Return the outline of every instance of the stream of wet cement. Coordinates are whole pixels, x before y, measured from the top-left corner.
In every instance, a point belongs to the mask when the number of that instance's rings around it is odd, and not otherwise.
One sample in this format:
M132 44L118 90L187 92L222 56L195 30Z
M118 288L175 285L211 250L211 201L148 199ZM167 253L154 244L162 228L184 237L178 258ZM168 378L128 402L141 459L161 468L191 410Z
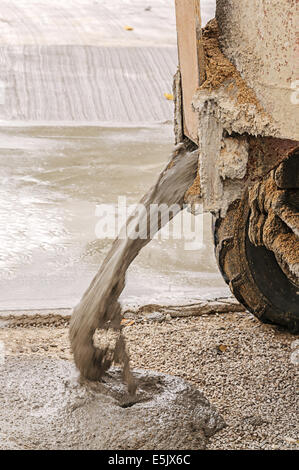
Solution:
M126 271L143 247L147 245L158 231L184 207L184 195L193 182L197 174L198 153L196 147L189 140L175 148L168 164L159 177L156 183L145 195L141 200L135 212L131 215L110 249L99 270L73 313L70 326L70 339L75 362L82 376L90 380L100 380L113 363L123 365L123 379L128 385L129 392L134 394L136 390L136 385L130 369L129 356L121 329L121 305L119 301L119 297L125 286ZM102 345L95 344L95 337L98 332L100 336L107 330L111 330L117 335L113 348L106 344Z

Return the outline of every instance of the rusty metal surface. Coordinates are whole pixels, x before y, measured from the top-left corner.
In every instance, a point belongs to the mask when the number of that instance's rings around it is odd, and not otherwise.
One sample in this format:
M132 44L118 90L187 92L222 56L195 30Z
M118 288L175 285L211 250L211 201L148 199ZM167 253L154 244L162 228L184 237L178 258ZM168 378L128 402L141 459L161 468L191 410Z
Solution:
M264 176L269 173L272 169L288 158L291 153L299 147L299 141L269 137L254 137L248 136L249 149L248 168L247 170L249 179L253 180Z

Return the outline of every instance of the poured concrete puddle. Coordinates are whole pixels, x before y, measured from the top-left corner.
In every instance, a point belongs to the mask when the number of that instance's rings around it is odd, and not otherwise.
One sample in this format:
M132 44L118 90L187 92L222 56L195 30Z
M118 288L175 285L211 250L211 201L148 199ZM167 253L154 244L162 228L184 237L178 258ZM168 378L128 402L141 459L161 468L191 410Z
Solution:
M0 383L1 412L0 419L0 449L135 449L173 449L204 449L209 438L225 426L224 421L199 391L179 378L149 371L135 370L134 374L138 383L138 392L134 399L129 396L118 369L112 369L102 383L79 382L77 372L71 363L60 360L7 358L5 364L1 366Z

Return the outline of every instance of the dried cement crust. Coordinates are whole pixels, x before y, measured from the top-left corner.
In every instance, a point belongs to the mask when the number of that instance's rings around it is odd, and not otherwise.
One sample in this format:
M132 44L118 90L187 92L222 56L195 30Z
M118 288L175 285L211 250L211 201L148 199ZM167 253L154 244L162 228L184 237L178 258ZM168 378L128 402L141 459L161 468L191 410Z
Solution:
M193 99L193 107L198 116L199 166L198 177L186 195L186 201L191 203L202 198L205 210L216 211L221 210L222 215L225 215L230 203L241 197L242 190L244 186L239 175L245 174L248 160L248 150L244 135L259 136L274 136L278 133L276 126L272 119L264 110L253 91L245 82L236 68L221 51L219 40L219 28L215 18L207 24L202 33L202 44L205 55L206 69L206 79L199 88ZM232 160L229 156L231 148L235 148ZM176 132L177 138L180 128L177 124ZM231 174L227 173L228 168L232 170ZM177 108L176 116L180 115ZM180 124L179 118L175 123ZM225 148L229 150L224 152Z
M278 131L269 114L267 114L261 105L254 92L245 82L236 68L221 51L219 41L219 30L217 21L215 19L210 21L203 30L203 45L206 57L206 81L203 83L194 97L193 104L195 110L199 112L199 122L201 118L201 114L206 107L208 102L213 104L211 111L226 131L230 134L234 132L241 134L247 133L251 135L270 136L275 136Z
M277 138L299 140L298 113L298 60L298 0L217 0L216 15L220 31L219 40L221 50L241 74L247 85L253 90L264 109L270 114L277 129Z
M210 91L217 89L223 85L227 80L234 81L237 85L237 103L242 104L254 104L261 112L263 110L253 90L248 87L235 67L222 52L220 49L219 40L219 30L217 21L213 18L203 30L202 38L202 42L205 55L205 63L206 79L200 87L201 90L207 89ZM228 91L232 85L231 83L228 88Z
M258 246L264 246L268 249L274 252L278 262L289 278L299 287L299 217L297 209L287 202L287 191L278 188L275 181L275 171L272 171L268 177L264 181L255 183L249 190L250 217L248 231L251 242Z

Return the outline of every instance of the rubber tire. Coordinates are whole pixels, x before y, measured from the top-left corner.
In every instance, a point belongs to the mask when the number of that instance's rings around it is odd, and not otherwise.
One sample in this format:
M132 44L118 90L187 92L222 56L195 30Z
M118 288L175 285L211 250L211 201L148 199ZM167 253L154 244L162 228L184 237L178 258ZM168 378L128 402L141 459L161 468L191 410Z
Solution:
M250 212L247 193L245 193L243 199L233 202L224 218L214 217L213 225L214 233L215 253L218 265L224 279L233 294L242 305L262 322L276 324L286 328L291 332L296 334L299 330L299 321L298 288L286 276L279 266L273 253L264 247L255 247L248 238L248 224Z

